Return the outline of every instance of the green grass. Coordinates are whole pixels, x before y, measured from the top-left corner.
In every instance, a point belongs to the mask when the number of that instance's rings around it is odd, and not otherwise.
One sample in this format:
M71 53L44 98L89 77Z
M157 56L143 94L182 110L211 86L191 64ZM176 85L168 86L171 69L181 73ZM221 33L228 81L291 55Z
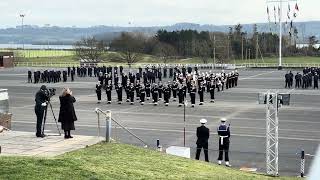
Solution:
M72 56L74 55L74 51L68 50L13 50L13 51L15 54L15 56L21 56L26 58L47 57L59 57L68 56ZM1 51L11 51L9 50L0 50Z
M188 179L192 180L199 179L222 180L294 180L298 178L291 177L282 177L274 178L262 175L243 172L237 170L203 162L163 154L158 152L127 145L113 143L109 144L102 143L90 147L53 158L19 157L0 157L0 179L26 179L30 180L37 179L41 180L45 179L119 179L123 180L142 179L150 180L157 179Z

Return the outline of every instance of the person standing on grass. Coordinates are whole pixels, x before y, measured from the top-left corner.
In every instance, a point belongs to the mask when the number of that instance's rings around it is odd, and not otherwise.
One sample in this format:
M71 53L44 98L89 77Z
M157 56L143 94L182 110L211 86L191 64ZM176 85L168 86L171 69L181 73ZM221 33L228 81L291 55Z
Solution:
M62 95L59 97L60 101L60 109L58 122L61 122L62 128L64 130L65 134L65 139L73 138L70 131L75 129L74 121L77 121L77 117L75 113L75 110L73 104L77 100L72 95L72 91L68 88L64 88L62 92Z

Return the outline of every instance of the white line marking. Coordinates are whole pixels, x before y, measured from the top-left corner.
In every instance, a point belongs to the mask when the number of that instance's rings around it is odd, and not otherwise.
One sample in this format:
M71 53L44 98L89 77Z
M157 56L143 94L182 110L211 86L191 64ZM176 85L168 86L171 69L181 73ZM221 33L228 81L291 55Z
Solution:
M183 133L183 130L162 129L145 128L131 127L127 127L127 129L132 130L139 130L150 131L167 132L172 132ZM279 139L292 140L310 141L315 141L320 142L320 139L302 138L284 137L279 137ZM245 137L252 137L261 138L265 138L265 136L264 135L260 135L242 134L232 134L232 136ZM79 124L75 126L82 127L88 127L97 128L97 125L91 125ZM23 122L21 123L30 124L37 124L34 122ZM186 133L190 133L195 134L195 131L186 131ZM55 125L55 123L45 123L48 125ZM210 135L217 135L217 133L210 133ZM189 135L188 137L191 137L192 135L191 136ZM102 128L104 128L103 126Z
M272 71L270 72L261 73L256 75L255 75L243 78L238 79L241 80L249 79L263 75L268 74L270 74L276 71Z

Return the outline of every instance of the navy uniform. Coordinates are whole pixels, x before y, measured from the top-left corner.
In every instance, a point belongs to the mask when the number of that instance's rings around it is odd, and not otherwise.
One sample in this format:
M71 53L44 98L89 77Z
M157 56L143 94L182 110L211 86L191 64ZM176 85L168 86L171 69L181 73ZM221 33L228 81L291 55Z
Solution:
M151 85L148 80L145 85L145 88L147 100L150 100L151 86Z
M141 105L144 105L145 100L146 90L144 85L141 85L139 90L140 100Z
M314 89L317 88L318 90L318 85L319 77L317 73L315 73L314 78Z
M115 87L115 89L117 93L118 100L118 104L122 104L122 87L120 81Z
M173 97L173 101L176 101L177 95L178 85L176 81L174 81L174 83L172 85L172 91Z
M191 90L190 93L191 103L191 107L194 107L195 105L196 94L197 90L195 85L193 85Z
M159 92L158 88L156 84L155 83L151 90L153 99L153 102L155 106L158 104L158 96Z
M164 100L165 106L168 106L169 105L170 93L171 90L170 89L168 86L169 85L165 85L164 89L163 87L164 96Z
M204 97L205 87L204 88L203 84L201 84L198 90L199 98L200 96L200 104L198 105L203 105L204 101Z
M130 99L130 104L133 105L134 103L134 98L135 86L134 88L133 84L132 82L128 88L128 91Z
M212 80L209 87L210 97L211 101L210 102L214 103L215 101L215 82L216 81Z
M225 153L225 160L226 166L232 166L229 163L229 153L230 135L230 130L229 126L226 125L226 119L222 118L221 121L221 125L217 128L217 132L219 137L219 152L218 163L220 166L223 159L223 153Z
M105 85L105 89L106 91L108 104L111 104L111 99L112 85L110 80L109 83Z
M32 73L29 69L28 74L28 83L32 83Z
M238 84L238 82L239 74L237 70L235 70L235 75L234 73L235 77L235 86L239 85Z
M98 83L96 85L96 91L98 102L99 103L101 103L101 92L102 86L100 81L98 81Z
M159 82L158 91L159 95L158 93L159 97L159 101L160 100L162 99L163 87L163 86L161 82Z
M185 90L184 86L180 85L178 86L180 86L178 90L179 105L180 108L182 106L184 102L186 88Z
M206 119L201 119L200 122L202 124L199 128L198 126L196 134L197 136L197 143L196 141L197 147L196 156L196 160L199 160L201 150L203 149L204 151L205 157L205 161L208 162L209 162L208 153L208 141L210 133L208 128L204 126L207 121Z

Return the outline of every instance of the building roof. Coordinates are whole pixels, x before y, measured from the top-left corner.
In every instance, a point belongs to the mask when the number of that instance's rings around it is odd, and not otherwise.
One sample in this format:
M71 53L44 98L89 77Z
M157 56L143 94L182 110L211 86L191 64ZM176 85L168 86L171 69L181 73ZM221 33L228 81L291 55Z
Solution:
M0 56L14 56L14 53L12 52L0 52Z

